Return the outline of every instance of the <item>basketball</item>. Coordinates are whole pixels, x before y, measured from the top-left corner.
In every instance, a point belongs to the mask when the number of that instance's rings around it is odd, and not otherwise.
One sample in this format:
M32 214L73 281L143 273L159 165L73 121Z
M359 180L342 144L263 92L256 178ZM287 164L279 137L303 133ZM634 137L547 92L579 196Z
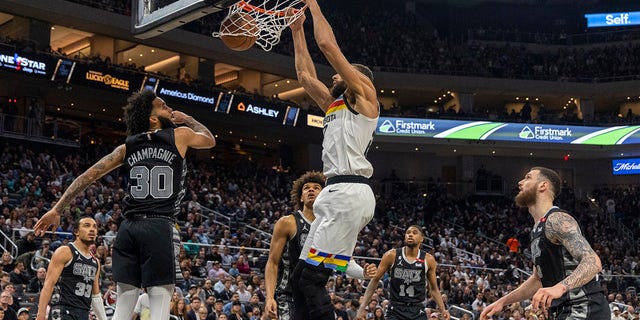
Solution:
M255 19L250 14L242 12L236 12L224 19L221 24L220 33L224 35L220 36L222 41L229 49L236 51L243 51L247 50L253 46L258 38L254 35L259 32ZM235 34L233 35L226 35L228 34Z

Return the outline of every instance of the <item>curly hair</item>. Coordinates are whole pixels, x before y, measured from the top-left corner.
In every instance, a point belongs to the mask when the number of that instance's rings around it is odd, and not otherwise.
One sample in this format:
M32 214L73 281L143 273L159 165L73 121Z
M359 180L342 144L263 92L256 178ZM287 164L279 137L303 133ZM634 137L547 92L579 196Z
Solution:
M132 135L148 131L149 129L149 117L151 114L153 107L153 101L157 98L154 92L150 90L144 90L135 93L127 99L127 104L124 108L124 116L128 135Z
M301 199L303 186L307 183L317 183L324 187L326 178L321 172L315 171L308 171L296 180L294 181L292 189L290 193L291 204L296 211L301 209Z

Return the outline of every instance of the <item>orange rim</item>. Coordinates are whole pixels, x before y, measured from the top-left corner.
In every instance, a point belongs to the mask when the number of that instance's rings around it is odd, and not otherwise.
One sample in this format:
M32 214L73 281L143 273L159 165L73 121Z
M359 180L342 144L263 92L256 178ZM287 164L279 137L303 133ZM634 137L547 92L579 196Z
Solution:
M248 12L256 11L257 12L264 14L275 15L281 17L286 15L286 12L283 10L267 10L250 4L244 1L239 1L236 5L240 7L244 10ZM306 5L301 9L292 8L294 13L295 14L296 14L300 11L305 9Z

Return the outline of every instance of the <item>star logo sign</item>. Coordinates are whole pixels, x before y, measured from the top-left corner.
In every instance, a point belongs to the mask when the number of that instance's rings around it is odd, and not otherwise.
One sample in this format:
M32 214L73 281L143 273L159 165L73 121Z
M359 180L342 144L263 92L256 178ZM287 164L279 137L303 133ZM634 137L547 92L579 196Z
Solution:
M14 59L16 62L16 70L21 70L21 62L22 58L16 53L14 55Z

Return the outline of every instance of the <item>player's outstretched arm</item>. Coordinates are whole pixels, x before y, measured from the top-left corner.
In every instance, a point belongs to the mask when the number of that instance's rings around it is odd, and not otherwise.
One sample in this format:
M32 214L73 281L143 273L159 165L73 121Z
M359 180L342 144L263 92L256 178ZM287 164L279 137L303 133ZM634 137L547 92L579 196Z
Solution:
M321 109L326 112L333 99L327 87L322 82L318 80L315 67L308 50L303 24L306 18L304 14L290 25L294 44L294 52L296 72L298 80L305 90Z
M371 299L373 294L378 287L379 282L382 278L390 269L395 259L395 250L392 249L386 252L383 256L380 263L377 268L376 273L371 279L364 294L363 299L357 314L357 319L366 319L366 307L369 303Z
M340 49L332 29L322 12L316 0L305 0L313 17L314 27L314 35L318 46L332 66L347 84L349 89L356 95L357 107L357 111L366 116L372 118L378 117L379 112L379 107L377 99L377 93L372 81L366 76L355 68L346 58Z
M505 305L509 305L513 303L522 301L530 298L543 286L535 271L531 277L530 277L523 283L517 288L505 296L499 299L485 308L484 309L480 316L480 319L488 319L495 314L499 312L503 309Z
M287 241L289 240L291 235L295 232L295 220L292 215L291 215L280 218L275 224L271 241L268 259L265 270L265 284L266 296L265 313L270 317L277 318L277 304L275 300L275 291L279 264Z
M67 246L60 246L54 253L48 267L43 287L40 293L37 317L36 315L36 320L45 320L45 318L47 307L51 299L54 287L60 276L64 267L72 258L72 254L70 248Z
M365 279L371 279L376 273L376 268L375 264L371 263L365 263L364 268L361 266L352 258L348 263L347 268L345 272L348 277L362 280Z
M444 320L450 320L450 315L443 301L437 282L437 277L436 273L437 263L434 258L431 254L427 254L426 260L428 267L427 276L427 280L431 296L435 301L443 316Z
M599 258L581 233L578 224L572 216L563 212L556 212L547 217L545 236L552 242L564 246L567 250L579 263L575 270L562 281L551 287L539 289L534 295L532 299L532 306L533 310L544 309L550 307L552 300L561 297L566 291L583 286L593 279L602 269L601 262Z
M60 214L66 206L68 206L78 193L86 189L89 185L109 172L122 165L124 161L126 150L125 144L119 146L112 152L101 159L79 176L72 183L63 194L52 209L40 218L34 227L35 235L41 236L52 227L54 231L60 223Z

